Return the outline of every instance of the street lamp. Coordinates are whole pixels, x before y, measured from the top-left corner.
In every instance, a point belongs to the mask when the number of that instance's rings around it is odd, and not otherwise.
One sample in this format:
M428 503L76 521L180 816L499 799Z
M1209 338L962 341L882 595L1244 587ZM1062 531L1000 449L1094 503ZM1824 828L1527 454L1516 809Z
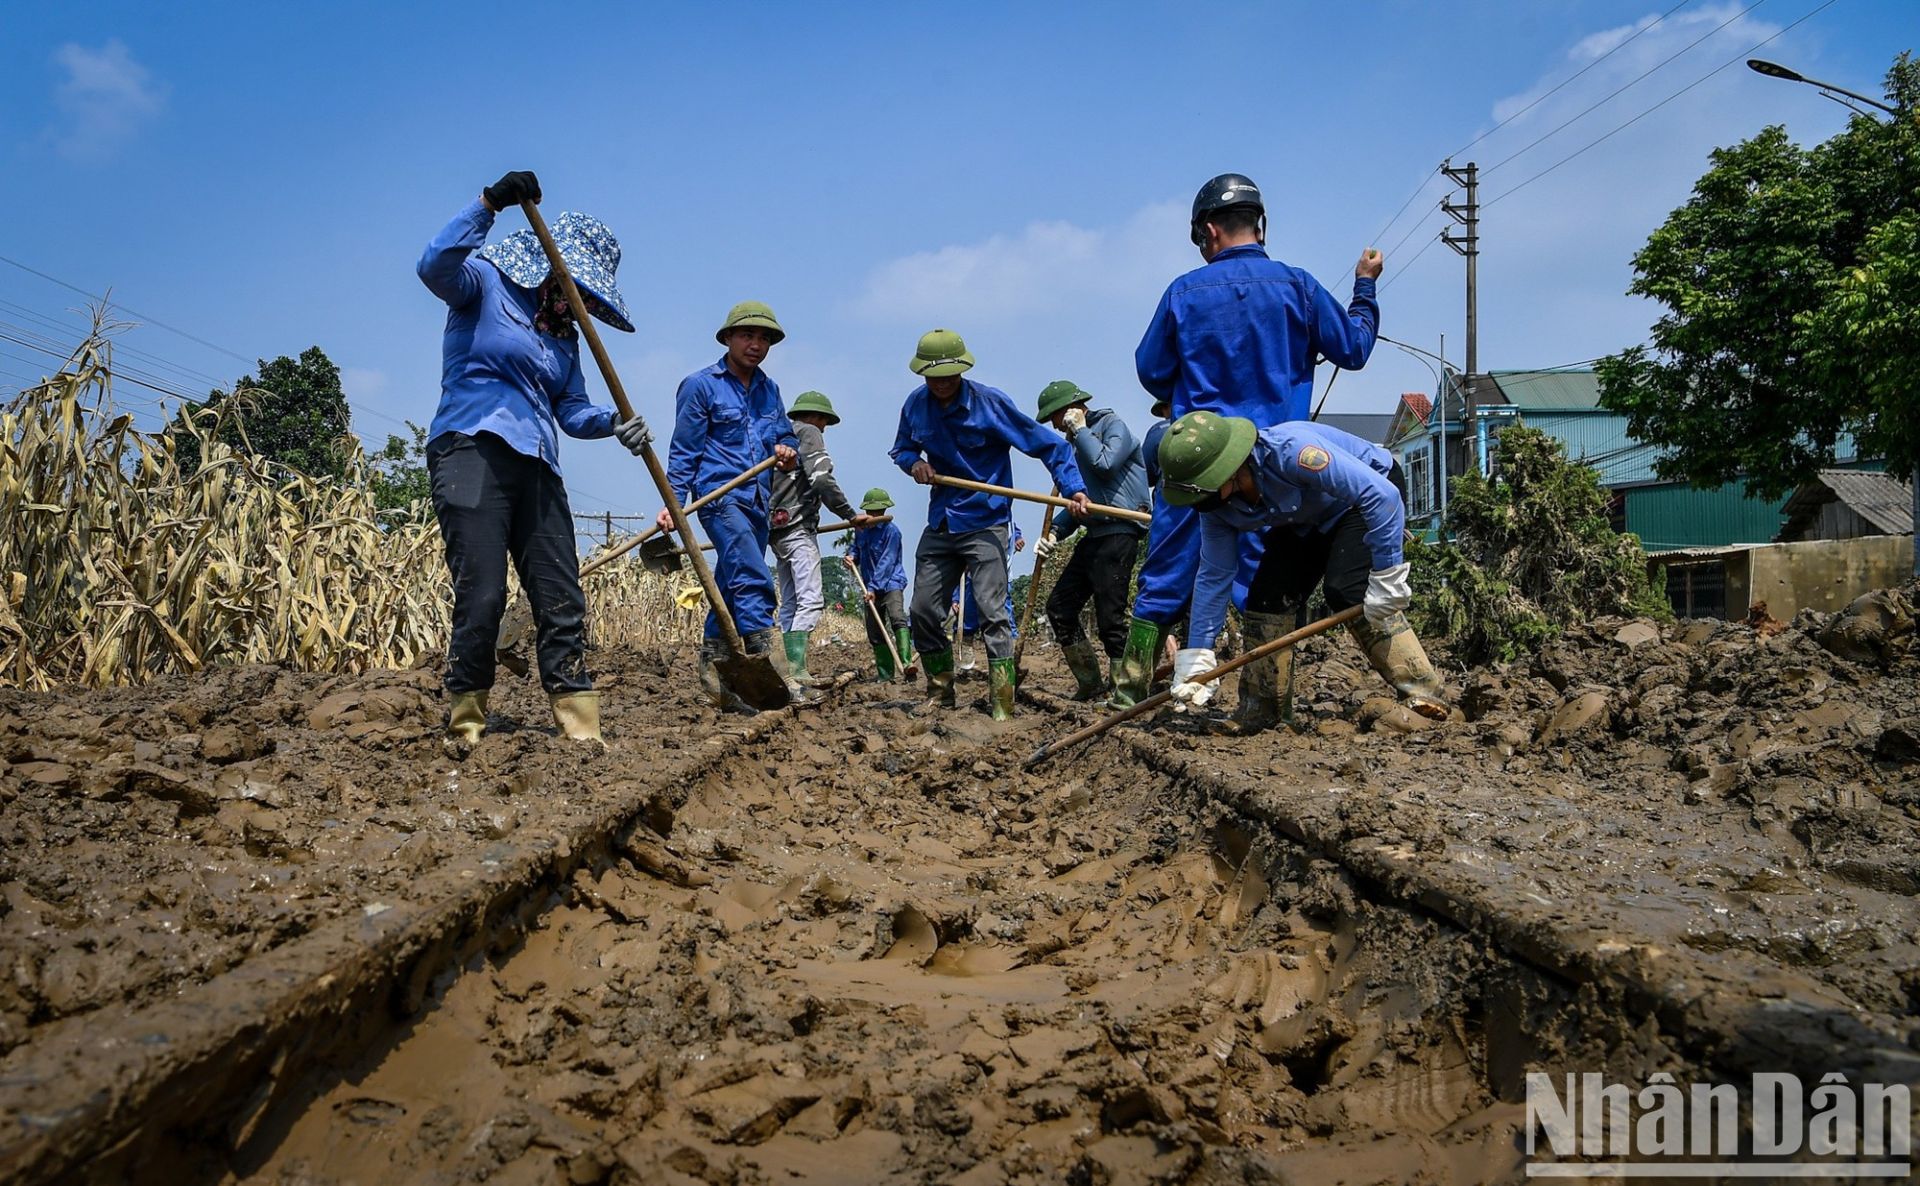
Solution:
M1747 59L1747 65L1754 71L1768 77L1785 81L1804 83L1815 87L1823 94L1835 101L1851 107L1841 96L1845 96L1874 107L1891 115L1897 115L1896 109L1883 102L1833 84L1810 78L1783 65L1760 59Z

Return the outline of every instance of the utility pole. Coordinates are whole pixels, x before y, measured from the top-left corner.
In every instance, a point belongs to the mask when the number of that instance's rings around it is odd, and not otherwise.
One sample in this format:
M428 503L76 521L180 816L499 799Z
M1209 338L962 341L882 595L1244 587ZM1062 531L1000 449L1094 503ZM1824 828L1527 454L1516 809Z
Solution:
M1458 204L1451 201L1451 194L1440 202L1441 209L1463 228L1463 233L1456 237L1449 228L1442 228L1441 240L1466 260L1465 405L1467 422L1471 423L1475 416L1476 378L1478 374L1477 345L1477 259L1479 252L1479 214L1477 164L1470 162L1458 169L1445 160L1439 170L1453 183L1464 188L1466 200ZM1485 458L1476 459L1484 470Z

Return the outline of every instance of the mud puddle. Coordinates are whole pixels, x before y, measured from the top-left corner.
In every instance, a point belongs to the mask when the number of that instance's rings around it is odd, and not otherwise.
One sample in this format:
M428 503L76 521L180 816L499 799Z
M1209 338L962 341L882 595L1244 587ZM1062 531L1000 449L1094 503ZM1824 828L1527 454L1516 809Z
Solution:
M1492 1181L1518 1174L1517 1106L1499 1101L1498 1081L1561 1037L1566 995L1441 924L1369 901L1338 869L1209 810L1181 787L1104 748L1027 777L1017 763L1055 724L1035 713L1001 727L969 712L913 721L870 690L832 715L785 733L690 789L663 835L643 831L612 866L581 874L519 949L500 961L472 964L403 1033L270 1118L215 1176L229 1182L1090 1182L1219 1180Z

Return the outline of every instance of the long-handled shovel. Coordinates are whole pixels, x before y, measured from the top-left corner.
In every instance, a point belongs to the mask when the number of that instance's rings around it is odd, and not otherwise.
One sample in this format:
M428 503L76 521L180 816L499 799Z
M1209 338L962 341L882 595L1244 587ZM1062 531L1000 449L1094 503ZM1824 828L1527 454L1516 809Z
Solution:
M731 654L715 663L720 680L749 706L763 711L785 707L792 699L787 685L768 654L749 655L703 554L691 548L689 557ZM560 252L534 202L522 201L522 211L541 242L554 275L559 278L580 333L585 337L622 420L634 417L630 402ZM676 532L683 541L696 540L685 511L678 501L659 458L650 443L642 447L641 456L671 518Z
M849 556L845 562L866 607L895 662L896 681L906 681L911 679L915 673L903 660L895 643L890 626L880 613L877 603L872 600L854 561Z
M1212 682L1241 667L1359 617L1363 607L1353 606L1281 636L1194 677L1193 683ZM1061 750L1092 738L1123 722L1159 708L1173 699L1170 689L1148 697L1128 708L1112 714L1093 724L1038 749L1023 761L1023 768L1032 768Z
M664 539L653 539L647 541L641 548L643 562L650 568L670 575L680 567L676 558L684 554L684 548ZM849 520L825 525L818 528L816 534L824 535L849 529L854 526ZM892 522L892 515L872 516L872 522ZM715 545L710 542L703 542L699 545L703 551L714 551ZM689 512L697 508L697 504L689 504ZM589 570L583 569L583 576Z
M1070 500L1056 495L1043 495L1033 492L934 473L930 479L931 483L948 487L996 495L1069 509L1073 505ZM1089 503L1089 511L1094 514L1146 524L1151 524L1151 516L1149 512L1093 503Z
M1031 633L1033 619L1037 603L1042 571L1045 563L1039 550L1052 537L1053 515L1049 512L1044 518L1036 546L1036 554L1029 586L1029 593L1020 624L1014 651L1016 682L1021 678L1021 663L1025 645ZM1049 497L1058 497L1058 486L1054 485Z

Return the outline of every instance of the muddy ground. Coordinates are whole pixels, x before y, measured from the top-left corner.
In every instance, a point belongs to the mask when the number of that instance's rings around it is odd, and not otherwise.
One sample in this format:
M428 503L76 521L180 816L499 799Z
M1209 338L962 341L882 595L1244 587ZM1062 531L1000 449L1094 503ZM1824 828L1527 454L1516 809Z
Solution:
M861 685L689 782L673 772L725 730L655 655L601 654L610 752L602 756L551 739L537 692L516 684L496 700L495 732L458 763L440 749L431 672L334 679L247 668L125 692L0 696L1 1021L10 1065L30 1057L40 1032L185 993L325 922L401 901L425 871L553 816L636 795L654 798L657 840L577 875L521 946L473 963L345 1071L319 1075L231 1149L202 1148L168 1169L177 1179L307 1183L381 1181L1483 1181L1516 1175L1514 1078L1525 1065L1688 1067L1628 1004L1539 971L1487 937L1412 908L1241 816L1115 740L1022 775L1018 760L1071 720L1033 711L998 727L977 710L913 719L888 687ZM1242 741L1206 736L1192 717L1159 721L1155 745L1220 781L1269 796L1327 836L1371 839L1516 911L1549 908L1554 925L1732 964L1766 998L1771 970L1896 1042L1911 1042L1920 1002L1920 675L1909 590L1842 616L1750 625L1602 622L1499 672L1456 673L1462 719L1430 727L1391 708L1345 638L1316 641L1302 658L1296 730ZM1038 689L1070 687L1044 647L1028 653Z

